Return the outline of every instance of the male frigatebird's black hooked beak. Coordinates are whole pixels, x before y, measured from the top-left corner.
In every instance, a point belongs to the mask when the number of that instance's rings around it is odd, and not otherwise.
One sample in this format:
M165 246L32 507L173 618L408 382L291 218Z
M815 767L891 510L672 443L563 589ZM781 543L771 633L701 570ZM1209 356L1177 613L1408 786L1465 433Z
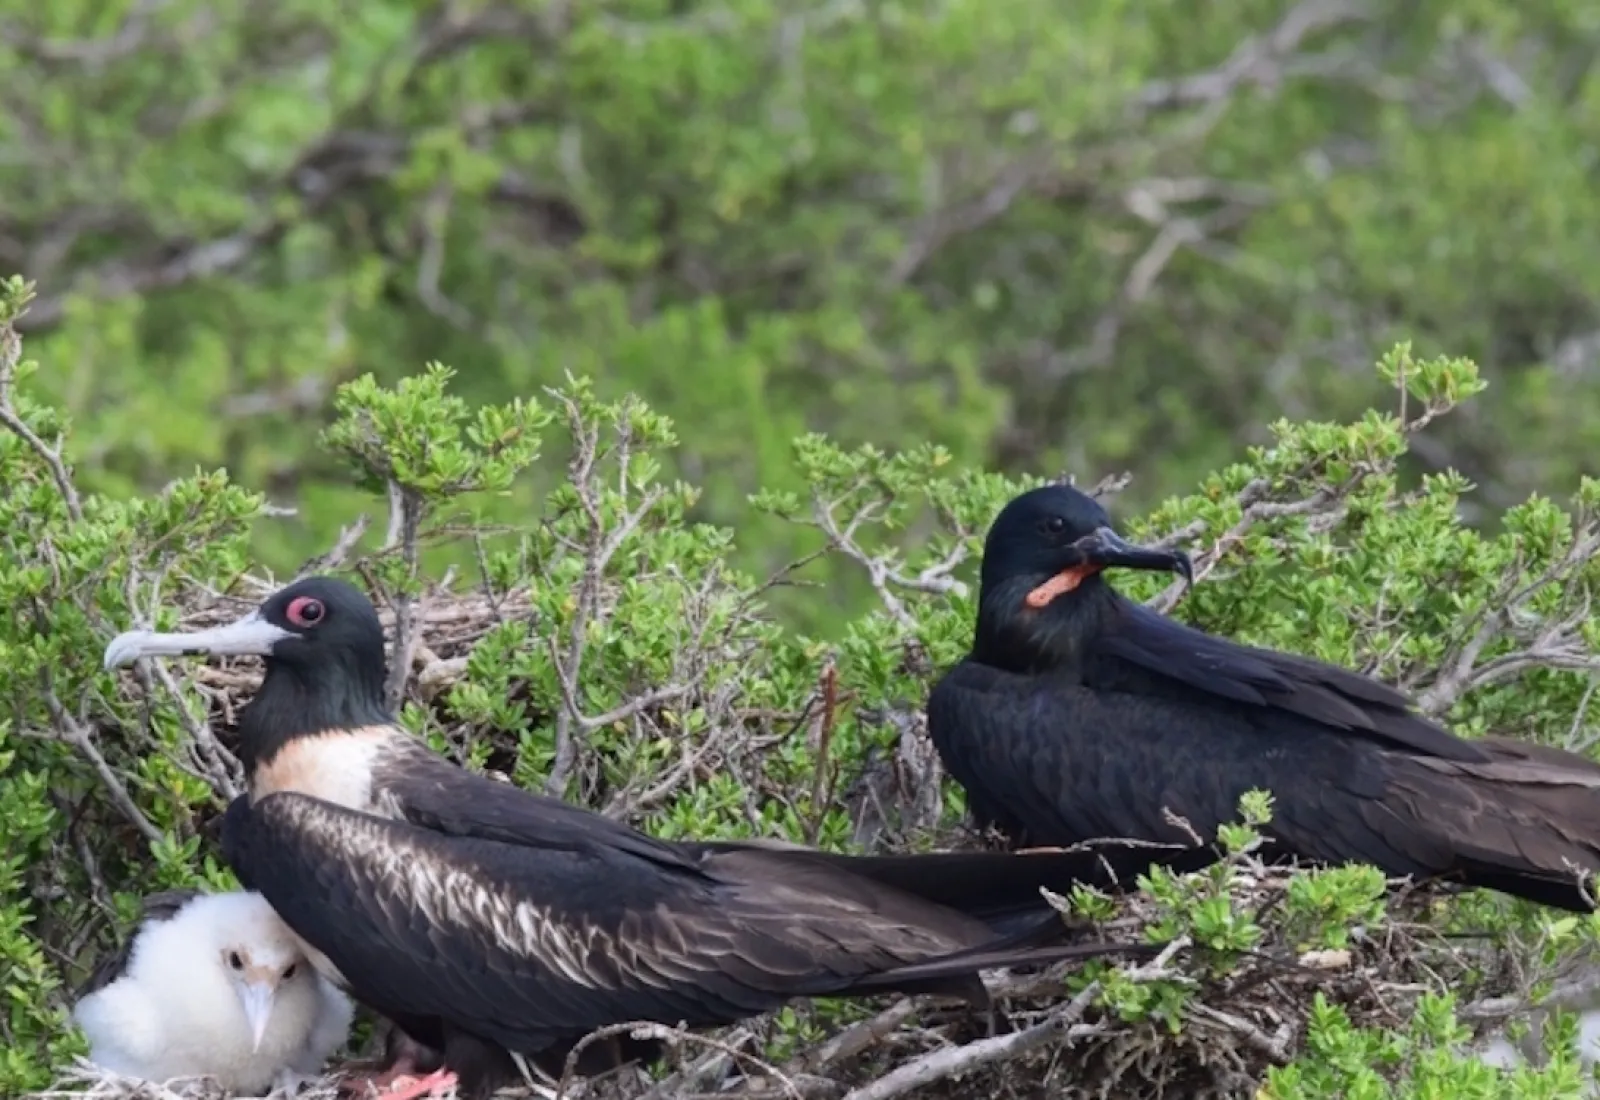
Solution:
M1076 589L1085 579L1107 568L1117 567L1144 570L1168 570L1181 574L1190 586L1193 582L1192 561L1184 551L1137 546L1123 539L1109 527L1101 526L1071 544L1069 548L1074 560L1043 583L1031 590L1026 598L1028 606L1042 609L1058 597Z

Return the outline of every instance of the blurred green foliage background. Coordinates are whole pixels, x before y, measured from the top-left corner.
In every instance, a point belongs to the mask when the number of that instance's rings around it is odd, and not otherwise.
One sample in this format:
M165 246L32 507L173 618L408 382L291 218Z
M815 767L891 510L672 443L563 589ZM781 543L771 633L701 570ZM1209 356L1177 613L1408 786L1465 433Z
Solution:
M370 370L386 383L439 359L457 369L456 391L475 405L591 374L609 397L633 390L678 423L677 472L705 488L694 517L740 524L741 566L764 572L816 544L805 531L742 511L747 493L795 481L790 441L806 429L889 447L942 443L957 463L1086 478L1131 469L1126 508L1150 504L1239 456L1277 417L1347 419L1386 396L1370 365L1396 340L1478 361L1490 393L1412 444L1417 466L1459 469L1481 487L1474 504L1495 513L1535 490L1564 495L1600 442L1600 192L1595 179L1600 119L1600 8L1571 0L1241 3L1012 0L79 0L36 5L0 2L0 269L37 280L41 296L22 325L32 354L53 367L40 395L71 411L78 476L86 488L126 497L216 463L293 514L257 524L254 553L284 571L329 545L341 524L376 504L316 442L337 385ZM837 586L783 597L800 626L823 630L868 598L859 577L841 569ZM533 485L492 506L523 518L541 497Z

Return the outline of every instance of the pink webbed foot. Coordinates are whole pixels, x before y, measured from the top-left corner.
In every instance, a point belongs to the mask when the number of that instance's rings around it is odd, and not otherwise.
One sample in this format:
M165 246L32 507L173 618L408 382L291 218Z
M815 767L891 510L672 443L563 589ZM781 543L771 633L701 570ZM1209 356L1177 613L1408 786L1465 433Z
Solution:
M403 1075L392 1077L386 1090L378 1094L378 1100L421 1100L426 1097L439 1097L458 1084L456 1074L442 1068L422 1077Z
M404 1075L412 1073L414 1068L408 1064L398 1064L382 1072L374 1072L369 1069L358 1071L354 1067L348 1068L342 1074L336 1090L339 1100L370 1100L383 1092Z

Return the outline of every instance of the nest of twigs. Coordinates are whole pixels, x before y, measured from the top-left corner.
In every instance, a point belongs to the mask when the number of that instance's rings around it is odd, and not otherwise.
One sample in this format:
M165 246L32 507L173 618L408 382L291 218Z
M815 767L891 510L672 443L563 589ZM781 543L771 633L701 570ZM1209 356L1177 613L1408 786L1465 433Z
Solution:
M123 1076L84 1061L79 1061L67 1070L52 1088L33 1094L31 1100L231 1100L232 1094L209 1078L183 1078L161 1083L149 1082ZM296 1094L299 1100L340 1100L338 1074L331 1074L308 1083Z
M670 1054L652 1073L635 1067L601 1078L552 1080L536 1076L500 1096L583 1100L687 1100L693 1097L791 1097L809 1100L889 1100L900 1095L943 1100L1060 1097L1064 1100L1235 1097L1252 1095L1270 1067L1288 1062L1300 1048L1315 993L1342 1007L1356 1025L1404 1028L1412 1016L1417 994L1442 983L1471 992L1485 1006L1517 990L1514 968L1493 968L1493 953L1469 942L1444 939L1419 918L1428 893L1399 890L1391 905L1391 919L1340 950L1302 951L1270 941L1213 977L1207 954L1181 936L1150 962L1119 965L1134 982L1175 982L1193 991L1176 1031L1161 1020L1126 1020L1096 1002L1099 982L1074 991L1065 984L1076 966L987 975L1002 1021L997 1028L966 1006L924 998L864 1000L849 1023L825 1020L818 1009L797 1002L804 1043L766 1017L717 1031L696 1033L645 1022L618 1025L595 1036L630 1030L666 1040ZM206 1081L149 1085L80 1066L39 1099L89 1095L110 1100L221 1100L225 1093ZM1237 902L1264 913L1281 904L1292 870L1244 860ZM1119 916L1085 936L1130 939L1152 918L1147 895L1134 895L1119 902ZM347 1063L335 1062L325 1077L303 1088L299 1100L338 1100Z

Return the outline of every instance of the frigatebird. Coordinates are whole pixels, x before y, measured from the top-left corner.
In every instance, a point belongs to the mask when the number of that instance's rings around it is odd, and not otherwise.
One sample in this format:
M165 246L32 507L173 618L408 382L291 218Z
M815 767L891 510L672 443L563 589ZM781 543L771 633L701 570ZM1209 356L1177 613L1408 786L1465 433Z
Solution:
M984 1001L981 969L1141 949L1143 945L1073 944L1038 889L1123 875L1117 851L967 852L855 857L763 841L667 842L588 810L461 768L397 727L385 704L384 632L371 600L345 581L316 576L291 584L234 624L189 634L125 633L107 645L106 668L149 655L252 654L266 658L264 682L238 716L238 750L249 787L224 814L223 851L242 883L267 897L323 973L423 1046L443 1053L444 1066L420 1087L455 1081L466 1095L481 1096L518 1074L511 1052L559 1072L568 1051L592 1030L633 1020L712 1027L763 1013L797 997L927 991ZM657 1052L657 1044L623 1041L589 1047L577 1069L589 1073Z
M144 897L138 924L126 942L98 966L78 992L72 1015L89 1040L89 1061L113 1072L157 1083L177 1078L210 1077L235 1094L259 1095L269 1088L293 1092L300 1082L319 1073L327 1058L346 1042L354 1007L312 967L292 934L261 895L249 892L205 893L194 890L170 890Z
M1193 580L1189 558L1180 552L1132 545L1116 534L1104 509L1085 493L1058 483L1022 493L1001 509L985 538L976 629L970 653L937 682L927 706L928 729L946 768L967 792L969 810L980 826L993 826L1014 844L1066 845L1101 836L1181 843L1189 833L1164 813L1178 814L1208 847L1219 824L1236 820L1239 797L1253 787L1274 795L1268 854L1327 864L1359 862L1377 866L1393 877L1454 881L1577 911L1592 911L1594 898L1581 873L1600 868L1600 766L1572 752L1502 737L1460 738L1417 712L1406 694L1365 675L1292 653L1247 646L1188 626L1120 595L1103 576L1111 568L1175 571Z

